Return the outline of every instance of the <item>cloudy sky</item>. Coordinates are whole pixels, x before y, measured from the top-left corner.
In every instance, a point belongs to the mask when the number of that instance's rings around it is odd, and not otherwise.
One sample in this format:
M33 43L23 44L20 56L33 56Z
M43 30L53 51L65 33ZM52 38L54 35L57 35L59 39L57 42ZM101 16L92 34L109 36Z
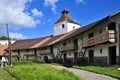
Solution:
M45 36L54 34L53 33L53 25L58 19L61 15L61 11L65 8L69 11L69 15L73 18L72 19L83 26L88 24L92 22L100 19L120 9L120 0L114 1L116 0L0 0L0 36L6 35L6 29L5 25L8 24L11 38L16 38L20 39L29 38L33 38Z

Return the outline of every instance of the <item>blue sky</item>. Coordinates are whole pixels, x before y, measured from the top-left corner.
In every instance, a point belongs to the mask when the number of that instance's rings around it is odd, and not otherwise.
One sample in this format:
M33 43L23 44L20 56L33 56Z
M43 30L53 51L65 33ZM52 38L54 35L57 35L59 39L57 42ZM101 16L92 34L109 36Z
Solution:
M9 25L10 30L10 34L12 38L17 38L21 39L26 38L33 38L46 36L54 34L53 33L53 25L58 19L61 15L61 11L65 8L69 11L69 16L78 23L82 25L83 26L100 19L105 17L114 12L120 9L120 0L0 0L0 36L5 35L6 35L6 31L5 24L8 23Z

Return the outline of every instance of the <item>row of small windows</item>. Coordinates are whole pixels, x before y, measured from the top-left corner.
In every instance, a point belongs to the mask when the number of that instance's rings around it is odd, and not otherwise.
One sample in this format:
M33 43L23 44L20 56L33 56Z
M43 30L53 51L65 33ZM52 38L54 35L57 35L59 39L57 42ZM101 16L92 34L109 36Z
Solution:
M72 40L74 41L69 40L68 43L66 42L63 43L63 46L67 46L66 45L71 43L72 42L76 44L77 44L77 39Z
M64 26L66 25L62 24L62 28L66 27ZM75 26L72 27L75 28Z
M62 29L65 28L65 24L62 24ZM76 26L73 26L73 30L75 27Z

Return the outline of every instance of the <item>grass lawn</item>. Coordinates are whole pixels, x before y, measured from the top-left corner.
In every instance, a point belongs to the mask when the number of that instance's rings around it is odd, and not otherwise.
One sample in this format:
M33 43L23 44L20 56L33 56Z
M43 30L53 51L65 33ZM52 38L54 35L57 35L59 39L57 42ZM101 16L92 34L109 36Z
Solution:
M105 67L95 66L73 66L73 68L81 69L93 72L107 75L113 77L120 79L120 71L117 70L118 66L109 67Z
M8 72L3 69L5 68L0 68L0 80L16 80L16 79L10 76Z
M66 70L59 70L53 67L49 64L39 64L31 63L33 64L29 64L17 65L11 68L12 67L6 67L5 69L13 76L18 80L81 80L80 78L74 75L72 74L74 73L69 72Z

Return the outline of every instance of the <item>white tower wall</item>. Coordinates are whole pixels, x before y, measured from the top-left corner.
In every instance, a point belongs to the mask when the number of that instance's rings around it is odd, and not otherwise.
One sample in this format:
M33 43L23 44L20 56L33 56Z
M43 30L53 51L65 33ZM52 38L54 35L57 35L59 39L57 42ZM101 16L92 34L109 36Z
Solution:
M63 21L58 23L53 26L54 30L54 36L63 34L71 31L75 29L80 28L80 25L73 23L71 23L66 20ZM63 24L64 26L65 27L62 26Z

